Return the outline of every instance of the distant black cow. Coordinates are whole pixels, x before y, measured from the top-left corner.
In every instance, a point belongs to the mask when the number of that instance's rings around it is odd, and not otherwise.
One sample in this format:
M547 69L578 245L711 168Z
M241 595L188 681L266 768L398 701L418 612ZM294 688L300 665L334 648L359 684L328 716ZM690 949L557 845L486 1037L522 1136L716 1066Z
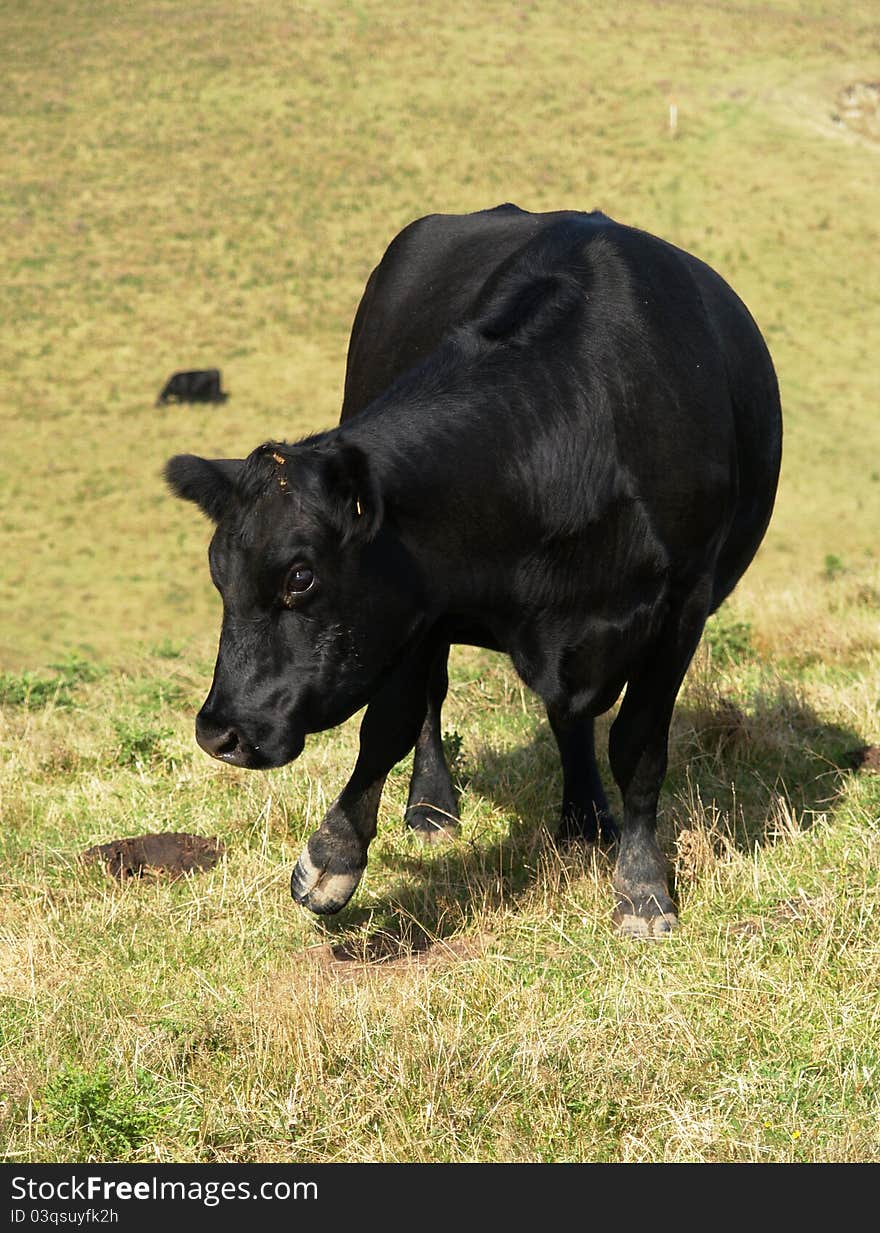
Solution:
M310 840L292 876L292 896L317 913L335 913L350 899L364 869L388 770L416 746L406 821L428 837L456 826L456 802L442 750L440 718L451 642L505 650L522 679L544 700L564 771L561 834L566 839L618 841L615 922L625 934L665 934L677 922L655 829L673 704L705 623L751 562L771 516L780 462L781 422L776 378L766 347L747 309L719 276L692 255L598 213L530 214L510 205L467 216L428 216L398 235L371 276L357 314L350 345L341 426L291 445L269 442L243 460L171 459L166 475L175 493L198 504L217 524L208 557L225 609L213 685L196 723L197 740L212 756L243 767L276 767L299 756L307 734L337 725L367 703L352 777ZM610 708L627 687L610 733L609 759L625 805L618 834L593 759L593 719Z
M221 373L216 369L177 372L169 379L157 399L156 406L171 402L182 402L193 403L198 402L221 403L227 400L228 394L221 389Z

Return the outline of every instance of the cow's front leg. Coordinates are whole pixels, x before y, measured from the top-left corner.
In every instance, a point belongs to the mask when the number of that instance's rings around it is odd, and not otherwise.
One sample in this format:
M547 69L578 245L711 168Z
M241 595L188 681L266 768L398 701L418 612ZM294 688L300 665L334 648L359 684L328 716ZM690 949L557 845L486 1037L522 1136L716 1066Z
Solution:
M351 899L366 866L369 845L376 832L378 807L386 775L413 747L425 717L425 700L432 653L426 646L402 660L368 706L360 730L360 750L352 776L311 838L295 868L291 880L291 893L295 901L322 915L338 912Z

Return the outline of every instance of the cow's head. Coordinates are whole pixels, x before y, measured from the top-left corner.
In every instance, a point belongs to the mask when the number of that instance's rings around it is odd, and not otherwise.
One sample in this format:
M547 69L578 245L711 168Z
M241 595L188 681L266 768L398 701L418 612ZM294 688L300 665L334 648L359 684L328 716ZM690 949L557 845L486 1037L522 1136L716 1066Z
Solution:
M223 599L223 620L212 688L196 720L196 740L212 756L242 767L278 767L301 754L306 734L337 725L365 705L422 624L418 569L385 518L382 494L367 457L360 448L334 435L298 445L266 443L244 460L209 460L189 455L176 456L166 465L166 479L176 495L195 503L217 524L209 549L210 574Z

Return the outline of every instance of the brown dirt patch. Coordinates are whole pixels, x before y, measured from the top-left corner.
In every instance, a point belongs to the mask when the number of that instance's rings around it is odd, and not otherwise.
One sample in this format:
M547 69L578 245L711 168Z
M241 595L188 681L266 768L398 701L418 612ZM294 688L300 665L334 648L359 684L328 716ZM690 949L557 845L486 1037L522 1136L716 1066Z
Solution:
M835 108L831 114L831 120L835 125L844 126L873 141L880 141L880 81L873 82L855 82L847 86L838 93Z
M868 745L853 751L847 756L848 763L851 768L861 772L874 773L880 773L880 746Z
M326 943L313 946L298 955L296 959L341 975L354 976L370 971L381 971L398 974L462 961L479 956L493 939L493 935L482 933L472 937L461 937L450 939L431 939L424 935L404 937L389 931L380 930L359 938L352 938L336 944Z
M821 898L811 898L801 891L797 896L778 902L772 913L772 922L779 925L791 923L819 922L825 919L827 903Z
M214 867L225 853L225 847L215 838L206 838L185 833L157 833L119 839L91 847L82 853L82 859L88 863L102 862L110 875L121 881L132 877L153 876L166 876L172 879L192 873L204 872Z

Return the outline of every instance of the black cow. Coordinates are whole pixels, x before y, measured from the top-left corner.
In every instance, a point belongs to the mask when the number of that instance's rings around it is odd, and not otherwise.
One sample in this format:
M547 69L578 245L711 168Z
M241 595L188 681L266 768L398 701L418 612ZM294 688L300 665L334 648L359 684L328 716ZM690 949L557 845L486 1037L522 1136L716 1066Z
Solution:
M292 876L293 898L318 913L335 913L350 899L365 868L388 770L416 746L406 821L425 836L443 834L456 825L456 802L442 750L440 718L451 642L506 651L522 679L545 703L563 767L562 838L617 840L615 921L625 934L666 934L677 921L654 828L674 701L708 616L733 589L764 536L774 501L781 450L780 406L773 366L755 322L725 281L694 256L598 213L529 213L507 205L467 216L428 216L398 234L369 280L352 329L341 426L293 444L266 443L242 461L176 457L166 467L171 489L200 506L217 524L209 552L211 575L224 600L224 616L213 685L197 720L197 741L211 755L241 767L277 767L299 756L307 734L335 726L366 704L352 776L310 840ZM620 834L609 810L594 760L593 719L612 706L627 687L610 735L610 762L624 805Z
M176 372L170 377L157 398L156 406L172 402L181 402L192 403L199 402L222 403L228 399L228 394L221 389L221 372L215 369Z

